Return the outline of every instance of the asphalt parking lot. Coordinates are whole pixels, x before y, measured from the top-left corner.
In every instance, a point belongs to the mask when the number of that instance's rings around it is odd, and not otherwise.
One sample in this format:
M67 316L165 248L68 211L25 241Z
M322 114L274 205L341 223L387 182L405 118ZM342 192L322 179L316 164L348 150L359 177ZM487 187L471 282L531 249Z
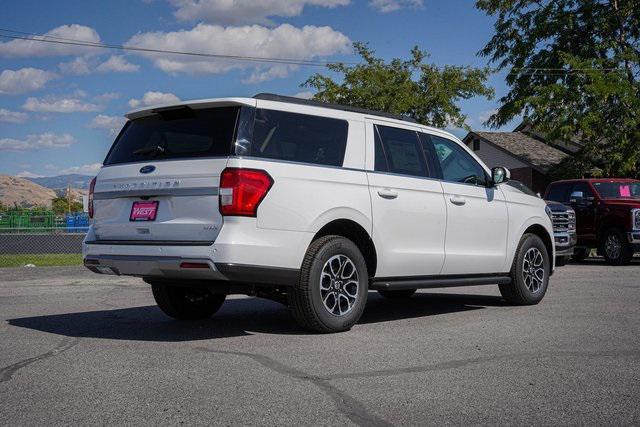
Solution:
M631 266L614 268L597 261L560 268L554 276L547 296L537 307L512 307L504 305L495 286L422 291L406 302L390 302L371 292L364 318L349 332L332 335L311 335L299 329L286 308L270 301L240 297L231 298L212 320L187 324L168 319L156 308L148 286L136 279L95 275L79 267L0 269L0 425L66 424L174 424L329 425L344 424L379 425L456 424L639 424L640 414L640 259Z

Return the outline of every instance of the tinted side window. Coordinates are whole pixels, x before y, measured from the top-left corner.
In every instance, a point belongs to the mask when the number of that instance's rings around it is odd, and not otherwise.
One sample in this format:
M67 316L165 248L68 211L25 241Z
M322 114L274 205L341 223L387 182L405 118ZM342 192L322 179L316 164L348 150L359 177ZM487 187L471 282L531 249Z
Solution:
M570 184L553 184L550 188L546 197L546 199L562 203L568 202L569 195L568 192Z
M431 139L442 171L443 180L447 181L464 183L482 185L486 184L487 178L484 170L477 161L456 143L445 138L431 135Z
M594 194L589 185L583 182L579 182L574 184L572 190L571 188L571 193L578 191L583 193L583 198L594 197Z
M427 170L418 137L415 131L379 125L375 125L374 130L375 131L376 163L375 169L379 171L385 171L402 174L418 176L427 176ZM384 153L384 158L379 154Z
M251 155L257 157L326 165L335 166L342 166L345 153L348 130L348 125L347 121L337 119L272 110L257 109L255 115L255 121L251 151Z

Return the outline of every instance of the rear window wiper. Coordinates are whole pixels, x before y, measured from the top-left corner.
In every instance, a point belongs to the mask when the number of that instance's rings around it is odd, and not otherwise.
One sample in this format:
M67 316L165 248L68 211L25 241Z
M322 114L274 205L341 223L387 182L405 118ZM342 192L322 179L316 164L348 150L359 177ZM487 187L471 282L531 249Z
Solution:
M162 154L166 151L165 148L159 145L154 145L156 146L146 147L142 148L134 151L133 154L136 155L156 154L157 155Z

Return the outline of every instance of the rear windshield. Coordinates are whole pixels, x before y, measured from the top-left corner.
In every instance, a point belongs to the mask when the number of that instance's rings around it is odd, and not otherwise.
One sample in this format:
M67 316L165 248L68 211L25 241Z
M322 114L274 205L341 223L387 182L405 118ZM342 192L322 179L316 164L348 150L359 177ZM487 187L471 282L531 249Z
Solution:
M166 160L186 158L229 156L232 152L232 142L235 131L239 107L228 107L200 110L194 110L185 107L176 109L162 111L155 115L129 121L115 142L104 163L108 165L155 160Z

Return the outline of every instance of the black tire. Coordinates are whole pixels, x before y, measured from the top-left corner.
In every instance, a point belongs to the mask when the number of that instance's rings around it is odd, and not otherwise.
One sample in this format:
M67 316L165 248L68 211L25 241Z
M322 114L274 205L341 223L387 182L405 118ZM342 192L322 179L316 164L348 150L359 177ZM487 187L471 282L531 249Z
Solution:
M571 257L571 260L575 262L579 262L583 261L588 257L590 252L590 248L576 248L574 249L574 253Z
M612 228L605 231L601 237L600 246L600 250L606 261L611 265L625 265L631 262L633 255L633 247L628 241L624 233L618 229Z
M515 305L531 305L539 303L547 292L549 276L551 268L550 258L546 248L541 238L534 234L525 234L521 239L513 262L510 274L512 283L499 285L500 292L504 299L509 303ZM541 260L541 264L536 263L539 258ZM532 258L536 261L532 263ZM531 272L532 268L536 272ZM538 273L542 274L541 278Z
M212 316L223 304L226 298L226 294L219 294L213 293L205 288L195 288L157 284L151 284L154 298L158 306L166 315L179 320L197 320L206 319Z
M565 266L568 262L569 261L569 257L561 256L560 257L556 257L555 263L556 267L561 267Z
M409 298L415 294L416 289L407 289L405 290L378 290L378 293L385 298L390 299L404 299Z
M340 236L331 235L322 237L312 242L306 253L302 264L299 281L289 294L289 302L294 318L304 329L324 333L338 332L349 330L360 318L365 307L368 290L368 274L365 260L357 246L352 241ZM328 274L323 275L323 269L328 268L331 274L336 263L339 265L337 279ZM353 267L358 280L341 279L351 272ZM355 295L353 301L348 297L348 293ZM337 313L331 312L328 306L332 306ZM321 290L321 279L324 286ZM353 273L350 277L356 279ZM357 289L353 286L357 284ZM344 314L340 314L344 309Z

